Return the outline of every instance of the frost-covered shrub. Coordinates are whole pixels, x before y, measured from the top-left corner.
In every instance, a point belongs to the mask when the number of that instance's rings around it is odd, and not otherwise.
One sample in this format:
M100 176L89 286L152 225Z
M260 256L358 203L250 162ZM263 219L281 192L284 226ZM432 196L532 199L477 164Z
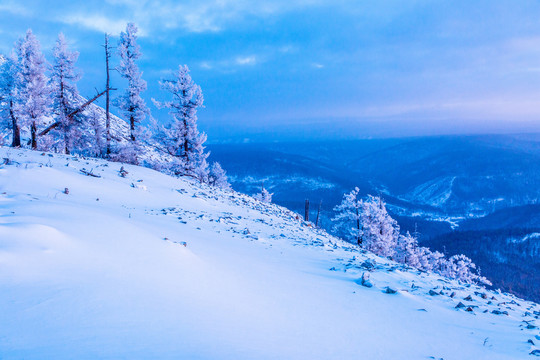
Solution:
M260 193L254 194L253 197L255 199L265 203L271 203L272 201L272 199L273 193L268 192L264 186L263 186Z
M214 162L210 168L210 171L208 177L208 185L215 186L224 189L230 189L231 187L228 181L228 179L225 171L218 162Z

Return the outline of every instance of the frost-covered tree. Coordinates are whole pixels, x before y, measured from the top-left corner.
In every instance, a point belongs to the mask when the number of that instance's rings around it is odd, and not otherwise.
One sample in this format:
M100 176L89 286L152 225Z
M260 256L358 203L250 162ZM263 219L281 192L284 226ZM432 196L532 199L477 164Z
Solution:
M105 129L101 121L101 114L97 111L96 107L91 107L88 111L87 121L88 121L90 130L86 140L87 144L87 148L85 152L93 156L98 157L103 156L106 152L106 138Z
M17 60L14 53L11 57L2 57L0 60L0 112L2 115L2 119L4 119L2 128L6 128L11 130L11 136L12 140L11 145L13 147L21 147L20 124L14 112L16 77L18 72L17 65Z
M347 238L357 240L358 244L369 251L381 256L390 257L397 262L425 271L432 271L449 278L459 280L466 283L481 283L490 285L490 282L479 274L474 263L464 255L455 255L448 259L441 253L437 251L431 251L428 247L419 247L417 237L408 233L400 234L397 222L388 214L384 201L379 197L369 196L364 201L358 197L359 189L355 188L351 193L345 194L341 204L334 209L338 213L332 220L338 223L336 230L344 227Z
M355 241L358 245L362 245L362 235L363 231L362 224L362 216L364 204L363 200L359 196L359 188L357 187L349 193L344 195L341 203L333 209L337 212L335 217L331 220L336 223L334 229L337 231L343 231L349 241Z
M128 23L125 32L121 32L118 44L118 52L120 59L120 63L117 69L122 77L128 81L128 86L124 94L119 97L116 101L116 105L122 110L125 116L129 119L130 129L130 141L134 144L137 140L137 135L136 124L140 123L145 117L148 112L146 104L140 94L147 89L147 83L142 78L142 73L135 62L141 57L140 47L137 43L137 27L132 23ZM134 153L138 152L137 145L132 144ZM137 163L136 157L132 162Z
M214 162L210 168L208 177L208 181L209 185L215 186L224 189L230 189L230 185L225 171L221 166L219 162Z
M361 221L363 230L361 235L362 239L363 247L376 254L382 256L394 256L397 241L399 236L399 227L397 223L388 213L384 202L382 198L369 195L367 199L363 203Z
M418 264L417 268L420 270L427 271L432 271L433 269L433 264L431 263L432 259L432 253L430 249L426 247L418 247L416 252L416 256L418 260Z
M158 108L167 108L173 120L164 126L158 126L155 136L159 149L174 158L168 167L168 171L173 174L179 176L185 175L194 177L202 181L208 181L208 165L206 160L209 154L205 150L203 145L206 140L206 134L199 132L197 126L197 109L203 105L203 96L200 87L194 83L189 73L188 67L184 65L179 67L173 78L160 81L160 87L171 94L173 100L162 102L153 100Z
M32 149L37 149L38 145L38 128L49 114L50 96L50 90L45 72L47 64L40 48L40 43L29 28L24 38L20 39L16 44L16 50L18 65L18 71L15 78L15 98L14 105L15 117L21 121L21 125L30 127L31 136L31 145Z
M484 277L480 276L475 264L473 263L471 259L464 255L461 254L452 256L445 262L445 266L440 273L442 275L452 279L456 279L465 283L481 283L491 285L491 282Z
M441 274L446 265L447 260L446 259L444 254L438 251L430 251L429 249L425 248L426 249L423 253L423 255L427 257L427 260L426 260L429 264L429 270Z
M271 203L272 201L272 199L273 193L270 193L264 186L264 184L263 183L261 190L261 192L253 195L253 199L254 197L255 199L265 203Z
M53 52L54 61L52 67L51 85L53 96L53 108L58 117L59 125L57 129L61 132L63 139L63 149L66 154L69 154L74 143L78 137L76 129L78 120L80 122L80 115L76 117L69 115L79 107L79 94L76 83L81 78L80 74L75 68L75 64L79 56L78 52L69 50L64 35L60 33L56 42Z
M403 235L399 235L396 246L394 260L401 263L411 266L411 267L420 268L420 263L419 254L418 243L417 239L408 232Z

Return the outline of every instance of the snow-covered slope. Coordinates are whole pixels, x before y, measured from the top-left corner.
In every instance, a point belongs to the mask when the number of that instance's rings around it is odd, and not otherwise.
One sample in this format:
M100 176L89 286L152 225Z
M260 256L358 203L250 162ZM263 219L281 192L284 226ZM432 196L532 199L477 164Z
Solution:
M187 359L507 359L530 358L540 340L538 305L472 286L468 287L435 276L407 269L365 253L312 227L284 208L259 203L244 195L203 187L189 180L173 178L148 169L125 165L126 177L118 176L122 164L0 147L0 213L0 359L86 359L104 358ZM371 270L372 288L358 284L363 273ZM82 170L101 177L86 176ZM387 287L398 291L388 294Z

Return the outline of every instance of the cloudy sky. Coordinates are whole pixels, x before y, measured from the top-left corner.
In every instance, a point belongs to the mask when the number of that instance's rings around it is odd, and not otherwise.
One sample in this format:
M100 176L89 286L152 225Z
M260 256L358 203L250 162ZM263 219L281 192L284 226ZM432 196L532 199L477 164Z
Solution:
M161 121L166 121L166 114L152 107L151 98L163 99L165 95L158 90L157 81L180 64L188 64L194 79L203 88L206 108L199 112L201 128L209 133L209 141L278 140L317 138L353 138L460 133L540 131L540 5L539 1L387 0L282 0L270 1L222 0L154 1L136 0L74 1L0 0L0 52L8 53L16 40L28 28L32 28L48 57L58 32L64 32L70 44L80 52L79 66L84 74L79 86L85 96L104 86L102 44L104 31L117 35L130 20L139 26L143 57L139 64L150 87L145 95L154 116ZM115 78L115 86L123 87L122 80Z

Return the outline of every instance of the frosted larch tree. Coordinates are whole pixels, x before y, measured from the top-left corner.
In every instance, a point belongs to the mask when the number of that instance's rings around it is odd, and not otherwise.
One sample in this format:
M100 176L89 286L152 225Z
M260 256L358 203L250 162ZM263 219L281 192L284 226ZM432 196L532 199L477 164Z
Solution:
M208 156L203 145L206 140L206 134L199 132L197 126L197 111L203 104L203 95L200 87L194 83L189 73L188 66L179 66L172 79L165 79L160 81L160 87L171 94L172 100L163 102L153 100L157 107L168 109L172 120L164 126L159 126L155 134L159 149L172 157L173 161L168 166L168 171L173 174L179 176L185 175L194 177L202 181L208 180L208 165L206 161Z
M253 196L255 199L265 203L271 203L272 201L272 197L274 194L269 192L264 186L264 182L261 187L261 192L254 195Z
M15 98L14 107L16 119L20 119L22 126L29 126L31 135L31 145L32 149L37 149L38 145L38 128L49 114L50 96L50 90L45 72L47 64L45 59L40 49L40 43L29 28L24 38L20 39L16 44L16 50L18 65L18 71L16 75Z
M361 220L363 228L362 236L364 244L364 248L378 255L387 257L394 255L397 242L399 235L399 227L396 221L388 214L384 201L379 197L375 197L370 195L363 205Z
M118 44L118 54L120 58L120 63L117 69L121 76L128 81L128 86L124 94L117 98L116 104L123 112L125 117L129 119L130 131L130 140L133 153L137 153L138 144L136 144L138 131L135 126L143 120L148 112L148 108L140 94L147 89L147 83L142 78L142 73L135 62L141 57L140 47L137 43L137 36L138 28L132 23L128 23L125 32L121 32ZM133 159L133 163L137 163L137 159Z
M208 181L209 185L215 186L224 189L230 189L230 185L225 171L221 166L219 162L214 162L210 168L209 176L208 177Z
M335 230L343 229L349 241L355 241L358 245L362 245L362 236L363 232L361 220L362 219L363 201L359 196L359 188L357 187L349 193L344 195L341 203L333 209L338 213L332 220L332 221L336 222Z
M418 243L417 239L408 232L403 235L399 235L396 248L394 259L398 262L408 265L412 267L419 268L420 266L420 261L418 257Z
M79 53L75 51L69 51L64 35L60 32L53 51L54 62L52 68L51 84L53 96L53 108L58 117L59 126L58 130L62 133L64 152L69 155L73 144L77 137L75 133L77 117L68 116L79 107L79 94L76 83L80 78L80 74L76 71L75 66Z
M0 110L3 115L2 117L6 120L5 126L11 130L12 138L11 147L21 147L20 125L15 114L14 107L15 97L16 75L18 71L17 68L17 60L14 54L11 56L3 59L2 63L0 65Z

